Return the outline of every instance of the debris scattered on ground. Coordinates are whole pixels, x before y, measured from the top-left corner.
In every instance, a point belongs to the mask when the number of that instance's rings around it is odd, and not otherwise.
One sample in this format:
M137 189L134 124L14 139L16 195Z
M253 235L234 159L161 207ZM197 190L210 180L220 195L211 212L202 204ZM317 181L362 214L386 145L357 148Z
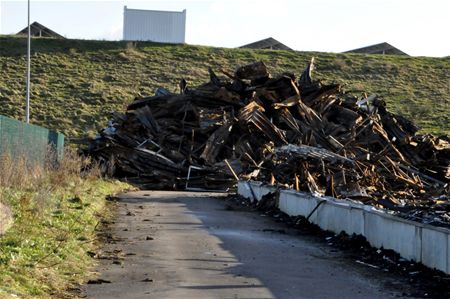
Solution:
M110 123L89 146L86 152L101 164L105 173L119 177L126 177L128 181L149 189L224 190L234 185L237 178L259 180L280 186L338 198L346 198L386 208L411 218L421 217L421 210L434 211L428 222L433 224L446 223L450 217L450 140L447 136L417 135L419 128L411 121L388 111L382 98L376 95L364 95L360 98L344 92L339 84L326 85L312 79L311 74L315 64L313 59L298 79L292 74L286 73L273 77L262 61L239 67L233 74L223 71L221 78L210 69L210 81L196 88L189 88L185 80L180 80L180 93L173 93L163 88L158 89L155 96L137 99L128 106L126 113L113 112Z
M87 284L96 284L111 283L111 281L99 278L98 279L94 279L88 280Z
M144 282L153 282L153 279L148 278L146 278L140 281Z

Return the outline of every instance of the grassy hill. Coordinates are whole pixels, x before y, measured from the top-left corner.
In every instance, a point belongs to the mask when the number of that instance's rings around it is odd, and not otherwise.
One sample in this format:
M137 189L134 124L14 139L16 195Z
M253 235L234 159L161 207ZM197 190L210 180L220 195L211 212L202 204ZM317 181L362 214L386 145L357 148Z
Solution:
M192 87L208 80L208 66L220 73L219 69L233 71L236 66L262 59L274 74L286 71L299 75L312 56L316 57L317 68L313 76L325 82L343 83L348 90L359 96L364 91L384 96L390 110L414 120L423 128L422 132L450 134L450 58L407 57L384 55L341 54L312 52L299 52L219 48L184 45L168 45L143 42L135 43L102 41L62 40L38 38L32 40L32 65L31 118L32 123L45 126L63 132L73 144L89 136L93 136L100 128L104 127L111 111L121 110L138 95L152 95L156 87L163 86L175 92L180 78L185 78ZM20 119L24 117L26 59L26 39L0 35L0 114Z

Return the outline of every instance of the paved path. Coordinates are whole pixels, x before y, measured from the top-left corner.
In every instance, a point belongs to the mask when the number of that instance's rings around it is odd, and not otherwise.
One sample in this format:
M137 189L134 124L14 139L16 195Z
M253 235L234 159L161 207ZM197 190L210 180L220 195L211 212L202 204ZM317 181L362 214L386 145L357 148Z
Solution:
M102 254L104 258L99 266L100 278L111 283L89 284L84 288L88 298L196 298L356 298L390 298L396 294L384 288L382 282L372 278L359 267L350 263L332 248L297 235L290 229L254 212L246 212L227 209L225 202L205 193L192 193L150 191L129 193L122 196L118 206L118 218L111 228L116 241L106 245Z

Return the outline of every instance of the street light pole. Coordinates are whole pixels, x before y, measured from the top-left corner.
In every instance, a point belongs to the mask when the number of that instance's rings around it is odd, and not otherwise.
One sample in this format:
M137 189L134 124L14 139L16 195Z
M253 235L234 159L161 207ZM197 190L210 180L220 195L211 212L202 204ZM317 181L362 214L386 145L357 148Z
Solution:
M30 120L30 70L31 62L30 64L31 59L30 55L31 49L31 38L30 17L30 0L28 0L28 32L27 53L27 72L26 93L26 123L28 124Z

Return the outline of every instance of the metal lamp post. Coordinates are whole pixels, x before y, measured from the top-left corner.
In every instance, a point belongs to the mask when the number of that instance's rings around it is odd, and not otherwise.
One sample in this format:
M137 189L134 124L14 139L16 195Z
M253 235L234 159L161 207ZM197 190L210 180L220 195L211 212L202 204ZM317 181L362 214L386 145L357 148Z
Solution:
M27 53L27 70L26 91L26 123L28 124L30 120L30 78L31 54L30 56L31 48L31 38L30 17L30 0L28 0L28 32Z

